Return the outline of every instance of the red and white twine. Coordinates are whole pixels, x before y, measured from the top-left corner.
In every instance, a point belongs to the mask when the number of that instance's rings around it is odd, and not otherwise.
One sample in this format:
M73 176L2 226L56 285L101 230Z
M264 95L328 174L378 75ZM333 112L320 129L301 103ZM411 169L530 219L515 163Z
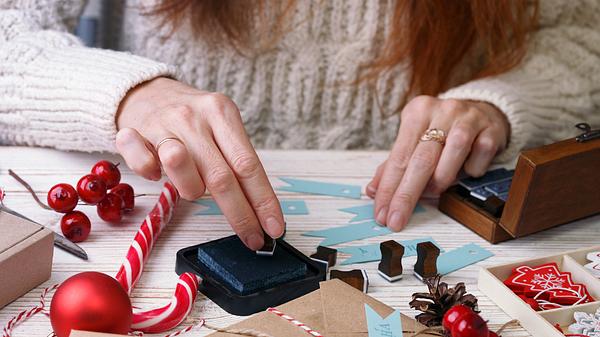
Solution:
M309 334L316 337L323 337L320 333L312 329L305 324L282 312L274 308L268 308L267 311L276 315L290 322L296 326L302 329Z
M41 312L47 316L49 315L48 311L45 308L45 298L48 293L58 288L59 284L54 284L54 285L43 290L40 296L40 301L39 305L29 309L21 311L21 312L9 320L3 328L3 337L10 337L13 329L21 323L37 313Z

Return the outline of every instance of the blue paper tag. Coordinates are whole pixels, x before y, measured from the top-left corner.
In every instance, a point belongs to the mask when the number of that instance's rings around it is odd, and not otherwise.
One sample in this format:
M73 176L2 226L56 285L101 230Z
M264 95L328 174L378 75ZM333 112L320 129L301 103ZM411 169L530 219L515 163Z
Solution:
M382 227L373 220L352 224L344 226L325 229L307 232L302 234L303 236L320 237L326 238L318 245L325 246L329 246L361 239L378 236L385 235L392 233L387 227Z
M367 304L365 302L365 311L367 323L368 333L368 337L402 337L403 335L402 323L400 313L397 309L385 318L383 318Z
M352 254L349 258L340 263L344 265L377 261L381 260L380 243L366 245L345 247L338 248L338 252L346 254ZM430 236L425 238L421 238L409 240L396 241L405 247L405 251L403 257L410 257L416 255L416 247L418 243L430 241L436 245L442 253L444 251Z
M357 222L374 219L374 203L363 205L350 207L339 209L340 211L348 213L355 214L355 217L348 222L352 223ZM419 204L417 204L413 212L414 213L418 213L423 212L426 210Z
M440 255L437 261L437 267L439 275L445 275L465 267L488 258L495 255L493 253L474 243L471 243Z
M289 184L289 186L282 186L277 188L278 190L302 193L325 195L349 198L360 199L361 195L361 187L356 185L351 185L321 182L289 178L281 177L279 179Z
M302 200L280 200L280 204L282 211L284 215L308 215L309 213L306 203ZM193 202L208 208L206 208L194 214L196 215L222 215L222 212L214 200L210 199L200 199Z

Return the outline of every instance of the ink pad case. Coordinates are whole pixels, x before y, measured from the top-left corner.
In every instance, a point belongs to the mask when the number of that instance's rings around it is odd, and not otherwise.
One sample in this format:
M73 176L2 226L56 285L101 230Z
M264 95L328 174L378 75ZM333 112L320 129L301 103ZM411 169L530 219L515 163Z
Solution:
M223 276L214 271L214 267L202 261L199 257L199 250L204 250L210 247L224 246L233 240L240 240L235 235L181 249L177 252L176 263L176 273L181 274L185 272L193 272L202 278L198 290L229 313L241 316L247 316L290 301L318 289L320 282L326 280L326 271L323 264L309 258L293 247L282 239L278 239L274 254L284 255L289 259L293 259L295 263L303 264L304 274L289 281L248 291L240 291L223 280ZM261 262L262 266L270 257L263 256Z

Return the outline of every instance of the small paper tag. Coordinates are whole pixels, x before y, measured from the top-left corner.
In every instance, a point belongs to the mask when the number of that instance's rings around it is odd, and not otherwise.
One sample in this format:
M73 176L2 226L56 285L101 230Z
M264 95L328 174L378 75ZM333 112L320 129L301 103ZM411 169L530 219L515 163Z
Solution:
M355 217L348 222L353 223L368 220L374 219L374 203L363 205L344 208L338 210L348 213L355 214ZM418 213L423 212L426 210L419 204L417 204L413 212L414 213Z
M445 275L470 265L488 258L494 255L493 253L485 249L474 243L471 243L450 251L444 254L440 255L437 261L437 267L439 275Z
M396 310L385 318L383 318L376 312L367 304L365 302L365 312L367 321L368 335L370 337L402 337L403 333L402 324L400 316L400 312Z
M351 254L351 256L340 264L345 265L377 261L381 260L380 244L370 244L366 245L345 247L338 248L338 251L345 254ZM416 256L416 247L418 243L429 241L433 243L443 252L443 250L430 236L425 238L421 238L409 240L396 241L405 247L404 257Z
M373 220L371 220L366 222L351 224L344 226L337 227L307 232L302 234L303 236L320 237L326 238L318 245L325 246L329 246L361 239L384 235L392 233L387 227L382 227Z
M351 185L321 182L282 177L279 179L289 184L289 186L282 186L277 188L278 190L302 193L325 195L349 198L360 199L361 195L361 187L356 185Z
M282 211L284 215L308 215L309 213L308 208L304 200L280 200L280 204ZM195 213L195 215L222 215L222 212L214 200L210 199L200 199L193 202L207 208Z

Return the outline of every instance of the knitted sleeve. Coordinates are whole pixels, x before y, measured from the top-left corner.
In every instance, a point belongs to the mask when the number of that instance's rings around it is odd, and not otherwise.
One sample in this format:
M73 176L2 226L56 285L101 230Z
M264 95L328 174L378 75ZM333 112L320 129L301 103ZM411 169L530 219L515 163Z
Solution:
M121 100L129 89L140 83L162 75L173 76L175 70L163 64L126 53L84 47L78 39L69 33L74 27L84 4L84 0L3 0L0 7L0 144L43 146L67 150L96 151L114 151L114 140L116 132L115 115Z
M511 138L508 148L497 157L496 161L505 162L514 159L520 150L572 137L579 132L574 126L578 122L587 121L593 126L600 127L600 2L596 0L540 0L540 27L530 38L527 55L521 65L505 74L473 81L451 89L439 96L443 98L464 99L483 101L493 104L505 113L511 125Z

